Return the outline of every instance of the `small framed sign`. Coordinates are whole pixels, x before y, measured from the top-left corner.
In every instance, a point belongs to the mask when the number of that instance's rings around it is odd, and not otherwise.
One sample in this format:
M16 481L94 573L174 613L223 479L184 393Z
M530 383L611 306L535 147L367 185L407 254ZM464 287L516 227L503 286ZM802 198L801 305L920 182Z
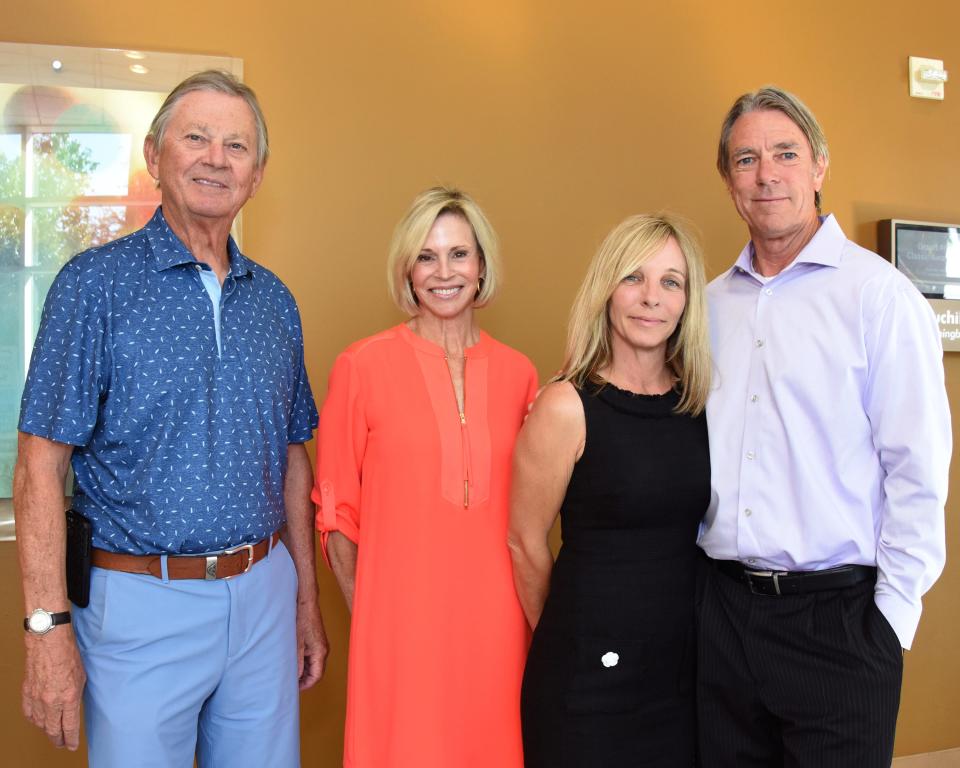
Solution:
M960 225L890 219L878 222L878 252L905 274L930 302L938 319L944 351L960 351Z

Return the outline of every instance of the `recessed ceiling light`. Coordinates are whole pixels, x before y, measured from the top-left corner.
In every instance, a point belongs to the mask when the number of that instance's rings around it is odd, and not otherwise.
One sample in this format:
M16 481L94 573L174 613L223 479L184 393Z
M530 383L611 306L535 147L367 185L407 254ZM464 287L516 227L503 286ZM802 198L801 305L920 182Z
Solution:
M132 50L127 50L124 54L127 58L135 60L141 60L146 58L145 54L138 51Z
M140 64L133 64L128 67L130 71L136 74L146 74L150 71L148 68Z
M54 59L51 63L52 69L56 72L60 72L63 67L62 61L58 59Z

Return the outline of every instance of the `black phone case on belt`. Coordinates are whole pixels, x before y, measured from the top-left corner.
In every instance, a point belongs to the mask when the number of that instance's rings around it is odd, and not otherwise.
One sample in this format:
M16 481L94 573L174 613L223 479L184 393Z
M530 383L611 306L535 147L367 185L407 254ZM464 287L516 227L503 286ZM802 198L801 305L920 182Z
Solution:
M89 597L92 551L92 525L88 519L71 508L66 513L66 576L68 597L77 607L86 607L89 602Z

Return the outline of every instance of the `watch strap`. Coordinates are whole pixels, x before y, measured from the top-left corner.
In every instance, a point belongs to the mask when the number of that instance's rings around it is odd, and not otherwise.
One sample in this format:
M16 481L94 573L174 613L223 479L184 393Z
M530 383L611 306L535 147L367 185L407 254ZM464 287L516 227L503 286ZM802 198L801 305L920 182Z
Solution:
M70 611L52 613L48 612L51 622L50 629L58 625L66 624L71 622L71 615ZM29 625L30 617L28 616L23 620L24 629L29 632L31 631Z

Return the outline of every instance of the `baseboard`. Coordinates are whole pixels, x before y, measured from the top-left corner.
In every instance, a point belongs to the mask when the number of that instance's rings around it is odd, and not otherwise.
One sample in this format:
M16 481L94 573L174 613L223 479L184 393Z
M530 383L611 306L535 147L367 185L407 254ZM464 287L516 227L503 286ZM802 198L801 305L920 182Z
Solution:
M960 748L941 751L912 755L894 759L891 768L960 768Z

